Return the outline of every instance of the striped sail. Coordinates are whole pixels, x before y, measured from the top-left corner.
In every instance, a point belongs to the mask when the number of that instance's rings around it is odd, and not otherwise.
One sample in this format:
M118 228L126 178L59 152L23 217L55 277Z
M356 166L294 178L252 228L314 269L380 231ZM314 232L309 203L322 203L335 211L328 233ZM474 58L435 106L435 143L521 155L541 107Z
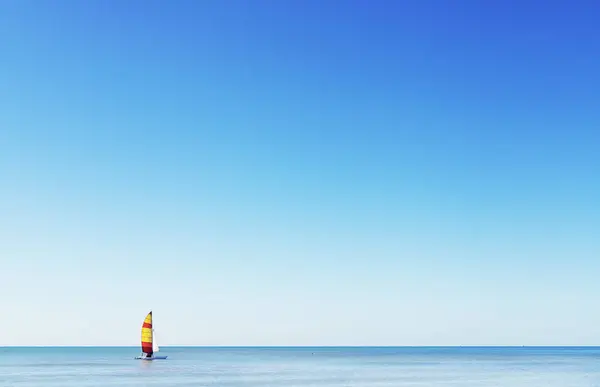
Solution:
M150 356L153 354L153 340L152 317L152 312L150 311L146 317L143 323L141 331L141 340L142 352Z

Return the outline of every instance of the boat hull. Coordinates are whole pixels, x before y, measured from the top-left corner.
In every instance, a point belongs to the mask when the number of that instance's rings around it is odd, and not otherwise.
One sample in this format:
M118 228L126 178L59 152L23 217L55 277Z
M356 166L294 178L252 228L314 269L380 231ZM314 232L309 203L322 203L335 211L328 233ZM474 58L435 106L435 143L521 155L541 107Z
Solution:
M134 359L139 360L149 361L158 360L162 360L167 359L168 356L154 356L149 358L145 357L137 357Z

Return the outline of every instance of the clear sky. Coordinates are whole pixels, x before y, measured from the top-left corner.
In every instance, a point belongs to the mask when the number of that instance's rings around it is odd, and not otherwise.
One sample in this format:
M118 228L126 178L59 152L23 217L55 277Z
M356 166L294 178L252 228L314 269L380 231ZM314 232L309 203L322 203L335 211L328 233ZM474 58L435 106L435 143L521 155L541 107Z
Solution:
M354 1L329 0L75 1L1 1L0 17L0 345L138 345L142 319L153 308L161 345L443 345L600 344L600 6L591 1Z

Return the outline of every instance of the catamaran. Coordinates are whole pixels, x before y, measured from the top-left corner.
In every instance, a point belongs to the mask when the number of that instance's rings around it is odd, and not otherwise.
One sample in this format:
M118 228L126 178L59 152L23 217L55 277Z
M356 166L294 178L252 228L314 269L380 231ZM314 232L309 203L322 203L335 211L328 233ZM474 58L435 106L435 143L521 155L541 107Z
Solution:
M156 340L153 327L152 314L151 310L147 315L142 325L141 334L141 339L142 355L135 358L141 360L152 360L167 359L167 356L157 356L154 354L160 351L159 347Z

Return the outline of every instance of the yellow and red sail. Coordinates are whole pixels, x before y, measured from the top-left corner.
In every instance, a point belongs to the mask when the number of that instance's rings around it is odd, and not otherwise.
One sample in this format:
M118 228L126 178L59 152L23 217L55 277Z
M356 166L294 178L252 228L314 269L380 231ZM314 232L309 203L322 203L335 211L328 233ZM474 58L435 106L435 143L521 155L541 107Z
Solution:
M149 356L153 354L153 340L152 317L152 312L150 311L146 317L143 323L141 331L141 340L142 352L147 354Z

